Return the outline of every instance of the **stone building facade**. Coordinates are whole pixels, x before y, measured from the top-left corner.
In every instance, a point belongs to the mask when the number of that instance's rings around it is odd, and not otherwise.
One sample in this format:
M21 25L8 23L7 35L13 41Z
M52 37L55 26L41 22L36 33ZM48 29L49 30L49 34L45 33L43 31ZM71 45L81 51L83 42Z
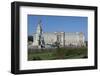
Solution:
M73 46L78 47L85 46L85 38L83 33L81 32L43 32L42 28L41 21L40 21L37 26L36 33L33 34L33 46L38 46L39 48L43 48L41 47L46 48L48 46L53 47L51 46L56 44L54 43L59 43L60 47L64 47Z

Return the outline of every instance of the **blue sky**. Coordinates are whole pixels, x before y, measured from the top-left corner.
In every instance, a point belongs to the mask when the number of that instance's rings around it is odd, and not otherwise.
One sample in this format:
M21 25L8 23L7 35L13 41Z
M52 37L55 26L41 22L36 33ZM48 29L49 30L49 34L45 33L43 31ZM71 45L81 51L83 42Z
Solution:
M35 32L36 32L36 28L39 21L41 18L42 24L43 32L62 32L60 31L67 32L83 32L84 33L86 38L85 38L87 41L87 37L88 25L88 17L84 17L74 16L54 16L40 15L28 15L28 35L32 35L34 31Z

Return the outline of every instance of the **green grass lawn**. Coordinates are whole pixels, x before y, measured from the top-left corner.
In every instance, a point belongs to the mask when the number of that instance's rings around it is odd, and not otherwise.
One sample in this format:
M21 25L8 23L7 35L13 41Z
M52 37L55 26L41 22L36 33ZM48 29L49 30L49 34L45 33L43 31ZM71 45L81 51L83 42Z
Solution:
M29 61L36 60L49 60L62 59L74 59L85 58L89 57L87 56L88 54L88 52L86 47L83 47L79 48L63 48L49 49L44 49L38 50L40 49L35 49L35 51L33 50L29 51L31 50L28 50L28 59Z

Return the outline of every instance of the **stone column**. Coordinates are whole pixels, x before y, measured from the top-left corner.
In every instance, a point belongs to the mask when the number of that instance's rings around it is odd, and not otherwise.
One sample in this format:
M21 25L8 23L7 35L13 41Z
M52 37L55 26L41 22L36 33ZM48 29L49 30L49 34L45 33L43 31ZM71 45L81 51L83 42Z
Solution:
M65 32L61 32L61 37L62 47L66 46L65 45Z

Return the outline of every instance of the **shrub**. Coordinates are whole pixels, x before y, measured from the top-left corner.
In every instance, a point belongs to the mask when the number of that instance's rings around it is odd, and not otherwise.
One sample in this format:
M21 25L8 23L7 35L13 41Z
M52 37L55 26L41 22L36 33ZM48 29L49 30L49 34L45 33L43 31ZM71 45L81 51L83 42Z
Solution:
M38 55L37 57L33 57L32 60L42 60Z

